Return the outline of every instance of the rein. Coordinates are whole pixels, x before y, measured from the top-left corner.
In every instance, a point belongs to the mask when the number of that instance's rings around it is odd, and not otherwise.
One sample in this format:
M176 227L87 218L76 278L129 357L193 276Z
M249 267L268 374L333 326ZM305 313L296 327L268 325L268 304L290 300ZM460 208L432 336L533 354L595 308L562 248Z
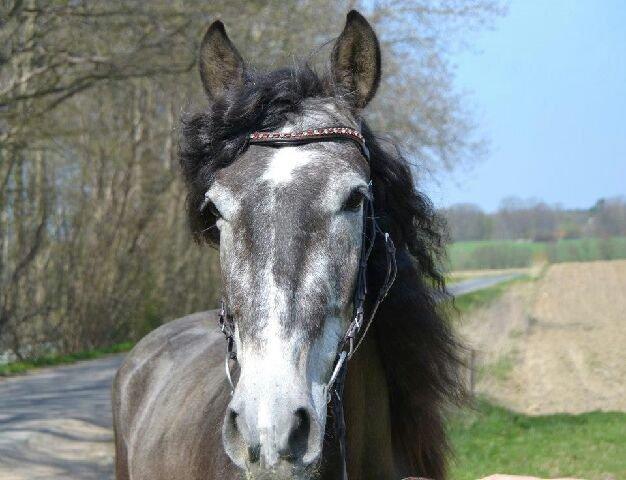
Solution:
M353 318L339 344L332 374L326 387L327 403L331 404L339 446L342 468L342 480L348 480L346 454L346 433L343 404L343 394L348 362L361 345L371 325L378 308L386 296L395 280L397 271L395 246L388 233L382 231L374 215L372 181L369 185L370 195L364 200L362 242L353 303ZM363 135L357 130L346 127L339 126L309 129L293 132L254 132L248 136L248 144L276 146L293 145L327 141L348 140L355 143L368 163L370 162L370 155ZM368 294L367 281L367 265L378 235L382 235L385 247L387 270L385 279L367 316L365 314L365 304ZM222 298L219 315L219 324L227 343L225 363L226 375L233 393L235 388L230 374L230 360L237 361L234 338L235 330L234 320L230 315ZM199 208L204 209L208 200Z

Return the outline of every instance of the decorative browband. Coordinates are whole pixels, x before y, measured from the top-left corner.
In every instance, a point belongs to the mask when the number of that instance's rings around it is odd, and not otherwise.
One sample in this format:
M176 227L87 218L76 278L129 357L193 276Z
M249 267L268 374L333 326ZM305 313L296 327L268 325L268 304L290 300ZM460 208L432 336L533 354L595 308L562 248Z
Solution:
M325 127L323 128L313 128L301 131L289 132L255 132L249 135L248 139L250 144L273 144L306 143L320 141L330 141L336 139L347 139L352 141L357 144L364 156L369 160L369 151L366 146L365 139L359 131L348 127Z

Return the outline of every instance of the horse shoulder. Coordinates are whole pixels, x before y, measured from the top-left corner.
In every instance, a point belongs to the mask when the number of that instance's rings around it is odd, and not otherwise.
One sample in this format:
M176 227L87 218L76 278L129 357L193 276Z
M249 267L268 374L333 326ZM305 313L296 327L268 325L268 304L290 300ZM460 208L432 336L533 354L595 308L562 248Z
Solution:
M206 478L207 471L226 468L228 463L222 448L220 427L229 398L229 392L223 371L224 353L223 337L217 326L216 311L193 314L165 324L142 339L128 355L115 378L113 386L113 411L117 455L125 457L117 461L118 471L126 469L132 478Z

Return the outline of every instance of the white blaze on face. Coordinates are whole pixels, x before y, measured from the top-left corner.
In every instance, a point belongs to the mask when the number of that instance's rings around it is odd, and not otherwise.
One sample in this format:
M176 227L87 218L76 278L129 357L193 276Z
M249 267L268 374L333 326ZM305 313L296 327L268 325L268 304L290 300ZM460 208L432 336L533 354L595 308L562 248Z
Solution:
M262 456L271 463L277 451L271 447L276 442L275 435L276 416L286 412L277 412L281 398L281 391L285 388L306 392L306 371L300 371L295 363L302 352L302 338L298 335L287 335L281 322L289 308L287 292L279 286L273 272L275 264L276 232L274 224L270 223L268 227L269 253L263 268L262 292L255 292L265 303L260 310L266 313L254 342L261 347L259 351L244 348L241 360L242 373L241 382L247 385L258 397L257 426L263 451ZM268 161L267 167L260 179L271 187L267 202L267 209L271 212L280 207L276 204L277 190L298 179L297 170L311 163L315 158L315 154L296 147L280 147ZM300 380L302 385L295 386L292 382ZM301 402L307 402L304 397Z
M294 180L294 172L298 169L308 164L314 160L314 155L310 152L304 152L301 148L289 146L279 148L276 152L270 159L267 167L261 179L265 181L269 182L275 186L288 183Z

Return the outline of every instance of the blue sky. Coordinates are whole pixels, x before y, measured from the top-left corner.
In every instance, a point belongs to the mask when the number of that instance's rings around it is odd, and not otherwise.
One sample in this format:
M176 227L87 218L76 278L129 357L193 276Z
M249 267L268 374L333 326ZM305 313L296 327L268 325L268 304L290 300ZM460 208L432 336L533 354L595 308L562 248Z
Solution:
M428 185L427 190L438 207L460 202L476 203L489 212L495 210L503 197L537 198L566 207L589 207L599 198L626 194L626 0L512 0L507 17L497 19L494 29L479 33L471 48L453 55L451 59L456 66L456 84L459 90L468 92L468 101L473 108L479 131L489 142L489 151L483 160L469 169L444 178L440 185Z

